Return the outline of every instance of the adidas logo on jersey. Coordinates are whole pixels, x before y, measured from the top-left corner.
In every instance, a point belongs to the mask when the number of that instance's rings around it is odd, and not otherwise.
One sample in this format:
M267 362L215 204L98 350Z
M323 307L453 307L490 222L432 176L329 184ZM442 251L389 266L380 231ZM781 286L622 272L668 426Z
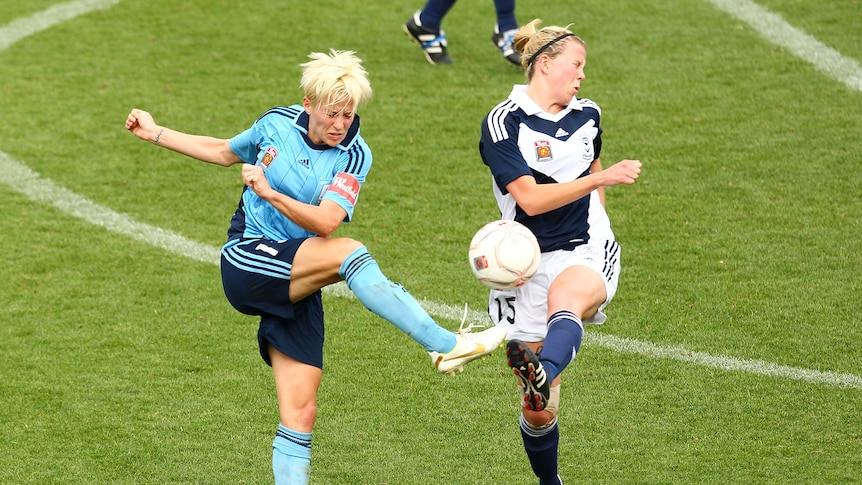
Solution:
M558 128L558 129L554 136L556 137L554 138L559 138L564 137L569 135L570 133L561 128Z

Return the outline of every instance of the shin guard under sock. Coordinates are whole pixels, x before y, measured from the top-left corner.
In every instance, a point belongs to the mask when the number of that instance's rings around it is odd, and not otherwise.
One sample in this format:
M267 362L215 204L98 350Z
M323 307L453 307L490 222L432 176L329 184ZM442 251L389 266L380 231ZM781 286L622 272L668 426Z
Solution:
M431 352L446 353L454 349L456 342L455 334L439 326L402 286L392 282L381 272L377 263L364 246L362 246L349 255L342 264L339 273L345 280L349 289L353 292L366 308L390 322Z
M569 311L558 311L549 318L547 334L539 357L550 381L560 374L563 370L575 357L580 347L583 334L583 327L579 318L573 313Z
M307 485L309 481L311 446L311 433L299 432L288 428L280 424L273 442L273 457L272 462L276 485Z

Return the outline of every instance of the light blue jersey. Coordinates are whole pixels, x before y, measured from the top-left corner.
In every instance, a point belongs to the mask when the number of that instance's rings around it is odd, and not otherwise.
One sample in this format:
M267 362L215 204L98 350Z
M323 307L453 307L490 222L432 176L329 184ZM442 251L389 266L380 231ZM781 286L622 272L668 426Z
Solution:
M227 298L233 307L244 314L261 316L258 338L260 355L270 366L272 348L305 364L322 368L324 335L322 293L318 290L296 302L289 298L293 269L298 249L308 238L318 236L302 228L246 187L231 222L227 241L221 252L222 283ZM230 139L230 150L246 163L262 166L267 180L273 189L302 203L318 205L325 200L333 201L346 211L345 222L351 219L358 196L372 163L371 151L359 134L359 116L355 117L343 141L336 147L314 144L308 136L309 117L301 105L269 109L249 129ZM445 354L455 349L458 340L455 334L439 326L402 286L392 282L381 272L377 263L363 245L342 259L338 274L366 308L395 325L430 352ZM274 463L277 474L280 466Z
M314 144L308 136L308 116L301 105L277 107L265 112L250 128L230 139L230 150L246 163L263 166L266 179L273 189L303 203L318 205L325 199L333 200L347 212L345 222L351 219L361 186L364 182L372 162L371 152L359 133L360 117L356 116L344 140L336 147ZM290 220L269 203L246 187L228 232L228 239L243 238L267 238L276 241L317 236Z

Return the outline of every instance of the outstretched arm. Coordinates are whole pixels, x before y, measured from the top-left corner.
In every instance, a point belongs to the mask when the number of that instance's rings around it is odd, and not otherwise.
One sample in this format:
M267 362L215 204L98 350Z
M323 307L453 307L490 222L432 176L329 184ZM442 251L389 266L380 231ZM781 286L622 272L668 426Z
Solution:
M206 136L188 134L167 128L156 124L151 114L139 109L132 109L125 123L126 129L142 139L154 144L202 161L223 166L229 166L242 161L239 157L230 150L229 140Z
M541 214L561 207L585 196L594 190L624 184L633 184L638 177L641 169L641 162L637 160L623 160L605 169L597 171L587 176L569 182L553 184L537 184L534 178L528 175L522 176L509 183L506 188L521 208L529 215Z

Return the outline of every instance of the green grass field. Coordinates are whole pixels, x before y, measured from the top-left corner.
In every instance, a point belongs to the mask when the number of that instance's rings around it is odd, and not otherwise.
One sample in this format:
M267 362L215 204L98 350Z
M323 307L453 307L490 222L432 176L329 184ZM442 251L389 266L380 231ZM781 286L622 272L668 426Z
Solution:
M301 101L298 66L312 50L355 49L370 72L376 96L359 114L375 159L353 221L337 233L363 240L389 277L406 287L452 330L466 301L478 321L487 293L470 275L465 250L475 229L497 217L488 174L477 153L480 120L524 75L504 62L491 45L493 2L460 1L444 22L454 66L430 66L400 26L422 3L319 0L315 2L195 0L176 2L6 0L0 3L0 314L0 478L2 484L272 484L271 444L278 418L271 373L257 354L256 320L236 313L223 298L216 258L241 188L239 170L210 167L141 142L122 128L131 107L147 109L163 124L188 132L228 137L240 132L269 107ZM791 39L817 48L799 53L769 37L787 34L771 23L762 32L726 8L750 8L750 1L689 0L557 2L538 0L518 4L518 19L572 26L588 43L587 78L580 93L603 106L604 163L638 157L645 165L637 185L607 190L608 208L624 253L621 286L604 327L589 327L578 359L565 373L561 414L561 474L567 484L862 484L862 201L862 41L860 0L757 0L792 29ZM314 485L536 484L521 447L514 382L499 351L455 378L437 375L422 348L355 301L334 290L325 294L327 321L326 367L314 437L312 480Z

